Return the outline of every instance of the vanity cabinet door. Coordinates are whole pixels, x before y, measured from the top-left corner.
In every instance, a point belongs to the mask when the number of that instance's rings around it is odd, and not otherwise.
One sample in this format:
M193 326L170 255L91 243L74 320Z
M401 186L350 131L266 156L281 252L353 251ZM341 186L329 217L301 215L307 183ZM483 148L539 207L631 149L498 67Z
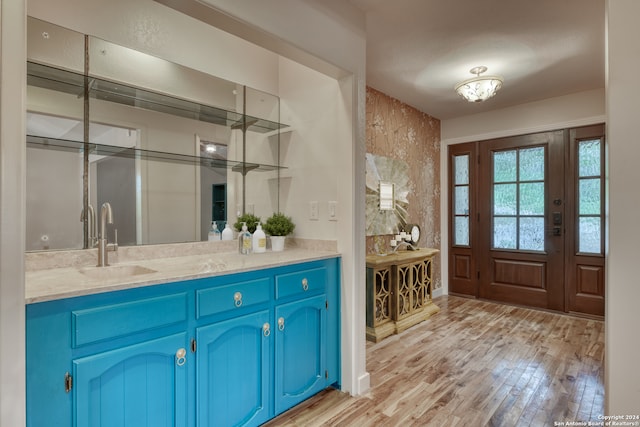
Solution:
M74 404L73 425L79 427L158 427L187 426L187 363L192 363L188 358L192 355L186 350L187 338L186 332L173 335L73 360L74 382L73 392Z
M275 412L279 414L327 387L326 356L327 321L326 296L323 294L318 296L281 305L276 307L275 336Z
M196 384L197 392L197 427L254 426L262 424L273 416L270 409L271 385L270 374L273 333L273 329L269 322L269 309L259 312L197 328L196 332L197 348Z

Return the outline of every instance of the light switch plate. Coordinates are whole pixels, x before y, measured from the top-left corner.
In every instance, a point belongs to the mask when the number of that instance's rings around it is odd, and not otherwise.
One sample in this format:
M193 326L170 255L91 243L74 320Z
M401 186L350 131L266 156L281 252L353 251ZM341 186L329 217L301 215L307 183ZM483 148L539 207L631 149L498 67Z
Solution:
M310 201L309 204L309 219L312 220L318 220L319 218L319 208L318 201Z
M330 221L337 221L338 217L337 208L337 201L329 201L328 204L328 216Z

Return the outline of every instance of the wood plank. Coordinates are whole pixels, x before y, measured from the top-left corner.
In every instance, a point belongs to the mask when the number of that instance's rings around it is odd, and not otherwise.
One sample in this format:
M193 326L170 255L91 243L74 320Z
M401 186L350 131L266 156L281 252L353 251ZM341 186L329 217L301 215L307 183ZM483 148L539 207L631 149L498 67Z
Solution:
M371 376L371 389L362 396L353 397L336 390L326 390L270 422L265 426L355 426L359 427L376 426L540 426L553 425L553 421L597 421L604 411L603 361L604 357L604 325L601 321L445 295L435 300L441 311L422 323L377 343L367 342L367 368Z

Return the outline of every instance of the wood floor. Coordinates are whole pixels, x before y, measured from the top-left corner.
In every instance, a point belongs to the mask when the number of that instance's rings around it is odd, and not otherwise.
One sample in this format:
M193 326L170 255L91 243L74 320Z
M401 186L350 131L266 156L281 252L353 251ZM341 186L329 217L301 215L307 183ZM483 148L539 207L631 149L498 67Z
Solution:
M367 343L367 370L371 376L371 388L365 395L354 397L336 390L327 390L271 421L267 426L515 426L553 426L555 421L598 421L598 416L604 413L603 361L604 357L604 322L450 296L434 299L442 311L399 335L390 337L377 344Z

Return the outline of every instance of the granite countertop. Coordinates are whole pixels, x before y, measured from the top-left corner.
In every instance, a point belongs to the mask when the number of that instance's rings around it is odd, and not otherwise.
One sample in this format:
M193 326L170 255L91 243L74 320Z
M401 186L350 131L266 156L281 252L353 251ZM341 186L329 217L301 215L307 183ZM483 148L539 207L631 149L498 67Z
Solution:
M110 267L96 267L92 264L88 265L76 265L38 269L27 269L25 276L25 300L27 304L112 291L121 290L185 280L242 272L303 262L337 257L339 254L333 251L304 249L300 248L289 248L281 252L268 252L260 254L241 255L236 252L227 252L147 259L128 260L123 262L110 260Z

